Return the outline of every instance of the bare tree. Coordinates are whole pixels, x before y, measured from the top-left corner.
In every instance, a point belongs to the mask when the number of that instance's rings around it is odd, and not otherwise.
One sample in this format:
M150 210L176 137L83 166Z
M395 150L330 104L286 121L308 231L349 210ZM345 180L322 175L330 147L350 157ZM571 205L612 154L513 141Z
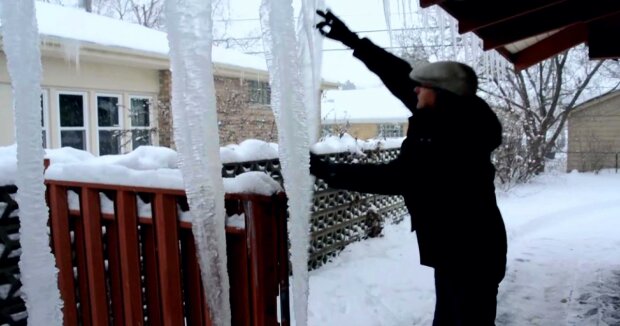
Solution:
M131 5L132 10L137 23L144 26L151 28L160 29L163 25L162 17L163 7L163 0L151 0L145 1L133 0L129 0Z
M601 68L614 63L607 61L590 61L584 48L578 48L566 52L538 64L526 70L518 71L509 68L502 78L495 76L483 75L482 91L487 94L490 102L495 103L495 107L507 111L521 126L521 130L526 148L523 159L525 179L545 171L545 158L555 151L558 138L564 129L569 113L580 103L594 96L609 92L617 88L619 79L611 80L603 77Z

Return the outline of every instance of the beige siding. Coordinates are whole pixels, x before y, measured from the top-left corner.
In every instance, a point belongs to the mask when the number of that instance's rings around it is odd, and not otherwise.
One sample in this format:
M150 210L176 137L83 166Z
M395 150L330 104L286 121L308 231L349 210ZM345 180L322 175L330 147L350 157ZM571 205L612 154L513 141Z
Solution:
M55 58L46 58L42 59L43 69L42 89L47 93L47 116L49 128L49 144L52 149L60 146L58 122L58 94L66 92L73 94L84 94L86 103L88 134L87 144L89 152L98 153L96 103L97 95L110 95L119 96L123 108L128 108L132 96L148 97L156 100L159 87L159 76L157 70L88 62L80 62L78 66L74 63ZM13 125L12 98L10 87L10 81L6 67L6 59L2 54L0 61L0 146L4 146L15 142ZM124 114L121 123L124 127L129 127L129 117L128 110L123 110ZM151 124L156 127L157 122L155 108L154 106L151 111ZM157 142L156 136L153 141Z
M613 97L576 111L569 117L568 124L568 151L567 170L589 171L604 168L614 168L616 164L616 153L620 153L620 92Z
M14 143L14 134L13 123L12 96L12 92L10 84L4 83L0 83L0 146L5 146Z
M350 135L356 138L361 139L367 139L376 137L378 134L378 125L376 124L352 124L348 132Z

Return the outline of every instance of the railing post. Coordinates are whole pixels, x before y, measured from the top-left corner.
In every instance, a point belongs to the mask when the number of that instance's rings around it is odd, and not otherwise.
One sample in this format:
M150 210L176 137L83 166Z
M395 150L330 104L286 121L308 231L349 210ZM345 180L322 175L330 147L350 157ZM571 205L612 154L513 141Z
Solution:
M232 317L232 325L239 326L248 326L252 325L252 309L250 301L250 295L251 291L249 274L248 247L245 229L237 228L227 227L226 238L227 264L230 281L230 297Z
M154 224L157 244L159 275L162 304L162 309L163 325L168 326L184 325L182 293L181 288L180 258L179 247L179 226L177 214L177 204L174 196L160 193L156 193L155 198Z
M144 321L140 273L140 258L138 238L138 222L136 202L136 198L134 194L127 191L117 191L116 196L116 217L118 228L119 252L122 287L122 293L124 312L124 323L128 326L142 325Z
M144 267L146 295L147 314L150 325L159 326L163 324L162 318L161 295L157 261L157 251L155 231L153 225L141 224L141 235L143 250Z
M289 289L289 277L290 273L289 268L289 255L287 219L287 198L283 192L272 197L275 203L275 212L274 220L276 221L277 231L277 243L278 249L277 253L278 265L278 275L280 302L280 325L285 326L290 325Z
M250 295L254 315L253 325L257 326L278 325L277 305L278 290L280 282L279 277L278 255L281 251L278 247L278 236L279 232L277 223L280 212L276 209L280 206L274 203L275 196L269 199L260 196L256 196L244 202L244 209L246 221L246 234L248 241L248 249L251 277L250 281L252 291Z
M53 245L56 262L57 267L59 271L58 278L59 288L63 302L63 313L64 325L78 325L78 318L76 296L76 286L73 273L72 254L67 196L67 189L53 184L49 186L50 201L49 202Z
M187 325L197 325L204 326L211 325L206 302L204 295L203 287L201 281L201 275L193 233L189 230L183 230L181 234L183 270L183 280L185 292L186 310Z
M86 252L88 282L91 304L93 305L92 314L92 324L95 326L109 326L109 310L107 297L103 248L102 227L99 192L94 189L83 187L81 193L81 206L82 218L84 225L84 237Z

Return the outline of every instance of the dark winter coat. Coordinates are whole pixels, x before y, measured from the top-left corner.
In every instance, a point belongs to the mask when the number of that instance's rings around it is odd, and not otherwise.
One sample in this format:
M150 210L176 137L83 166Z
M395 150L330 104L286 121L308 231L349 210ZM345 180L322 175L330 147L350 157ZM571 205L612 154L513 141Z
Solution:
M501 144L501 126L496 116L486 103L477 96L460 97L447 92L439 92L437 108L416 110L417 97L414 92L415 82L409 79L410 65L405 61L376 46L365 38L355 47L354 55L380 77L389 90L403 102L413 113L409 120L407 136L396 159L386 164L323 164L320 169L314 168L315 172L332 187L362 192L403 196L412 219L412 229L417 231L421 264L433 267L483 268L498 272L503 277L506 255L506 234L502 217L496 203L494 181L495 170L490 158L491 152Z

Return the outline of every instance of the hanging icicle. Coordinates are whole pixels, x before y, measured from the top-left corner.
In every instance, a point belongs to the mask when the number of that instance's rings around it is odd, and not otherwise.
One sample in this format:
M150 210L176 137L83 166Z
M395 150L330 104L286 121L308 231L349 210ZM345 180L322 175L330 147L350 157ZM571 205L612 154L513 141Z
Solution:
M299 61L301 65L302 78L304 94L304 103L308 118L308 131L309 139L313 142L318 141L320 134L321 119L320 106L320 93L323 39L315 30L315 24L316 10L325 8L324 0L302 0L302 6L297 25L299 46Z
M36 21L34 0L2 0L0 4L0 16L2 23L3 50L6 56L13 94L17 151L17 175L16 184L18 188L16 199L19 205L20 226L19 233L22 252L19 263L22 296L25 302L28 314L26 322L30 325L62 325L63 319L61 310L62 304L58 287L57 270L55 266L55 260L50 248L50 237L47 226L49 211L45 199L45 192L43 164L44 153L41 140L41 104L40 100L42 71L39 34ZM22 324L23 320L15 320L16 323Z
M391 48L393 45L393 35L392 31L391 12L391 4L390 0L383 0L384 14L387 29Z
M212 64L212 1L196 0L167 0L165 3L166 25L168 32L172 73L172 107L175 142L177 146L181 171L192 218L192 230L195 240L205 296L208 304L210 317L213 325L229 326L231 322L226 246L224 189L221 169L220 150Z
M294 318L297 326L306 326L308 321L308 299L309 293L308 270L309 226L310 213L313 190L313 179L309 173L309 149L310 141L307 128L307 112L303 102L306 97L303 93L303 74L309 73L310 67L301 68L299 57L299 43L295 36L294 15L291 0L263 0L261 6L261 26L272 94L271 103L278 129L279 154L284 184L288 199L289 213L289 231L291 246L291 260L293 272L293 305Z

